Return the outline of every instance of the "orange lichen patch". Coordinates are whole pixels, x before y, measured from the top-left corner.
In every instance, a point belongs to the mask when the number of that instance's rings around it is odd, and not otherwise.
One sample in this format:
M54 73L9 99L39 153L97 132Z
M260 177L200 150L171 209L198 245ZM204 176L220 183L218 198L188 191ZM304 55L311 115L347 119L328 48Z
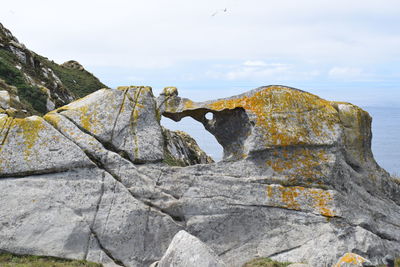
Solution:
M328 206L329 203L333 201L333 197L331 193L329 191L325 191L320 189L309 189L308 192L309 196L313 199L314 207L316 209L323 215L329 217L333 217L335 216L333 211Z
M339 123L336 109L332 106L330 102L322 99L312 94L289 88L277 86L270 86L251 95L219 100L207 105L206 108L218 111L226 109L243 108L256 116L256 124L261 130L267 145L274 145L285 146L312 143L315 138L322 140L328 139L332 133L336 128L335 125ZM188 106L184 108L190 109Z
M366 259L356 254L352 253L347 253L343 256L342 256L334 267L340 267L345 265L348 266L345 264L353 264L357 266L362 266L363 263L367 261Z
M279 187L279 190L281 194L281 201L285 203L285 207L290 209L299 210L300 210L300 205L296 200L299 195L299 191L304 189L301 187Z
M45 127L44 122L42 118L35 116L34 116L22 119L17 119L19 118L14 119L11 127L15 127L20 129L15 133L22 135L22 136L24 140L24 148L25 159L28 159L37 140L38 140L40 131L44 129Z
M302 180L311 182L315 182L328 175L323 172L322 165L329 163L329 156L326 151L326 149L310 149L301 147L297 147L299 148L289 150L284 148L274 150L270 158L266 161L266 165L272 168L272 170L278 174L283 174L287 175L288 179L298 181Z
M281 185L268 185L266 189L267 193L268 202L275 206L289 209L298 210L312 211L320 214L327 217L334 217L335 214L331 207L330 207L334 199L332 193L329 191L324 190L315 188L307 188L299 186L290 186L286 187Z

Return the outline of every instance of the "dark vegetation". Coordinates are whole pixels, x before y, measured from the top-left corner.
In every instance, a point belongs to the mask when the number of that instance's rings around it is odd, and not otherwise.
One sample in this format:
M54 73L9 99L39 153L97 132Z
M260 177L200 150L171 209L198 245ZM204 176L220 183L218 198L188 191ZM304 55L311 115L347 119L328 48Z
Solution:
M24 108L31 114L42 115L47 112L46 105L48 94L38 86L33 86L29 84L24 76L25 73L44 86L52 91L56 90L57 94L63 96L71 96L75 99L83 97L99 89L107 87L98 80L95 76L83 69L76 69L65 67L32 52L29 52L33 59L33 64L21 64L12 52L4 48L0 48L0 79L3 79L9 86L15 86L18 90L18 95ZM54 88L54 76L44 77L42 67L51 69L61 81L62 85L61 87ZM67 104L66 102L61 102L54 99L57 107ZM16 65L20 65L21 69L17 69ZM2 87L0 90L5 90ZM63 99L69 99L65 97Z
M89 262L82 260L71 260L53 257L41 256L21 255L17 255L6 253L2 253L4 254L0 254L0 266L3 267L102 267L103 265L101 264Z
M22 103L27 107L28 111L34 114L42 114L46 112L46 103L47 95L38 88L27 84L22 74L22 72L15 67L15 60L14 55L10 52L0 48L0 77L8 84L14 86L18 89L18 94L20 98Z

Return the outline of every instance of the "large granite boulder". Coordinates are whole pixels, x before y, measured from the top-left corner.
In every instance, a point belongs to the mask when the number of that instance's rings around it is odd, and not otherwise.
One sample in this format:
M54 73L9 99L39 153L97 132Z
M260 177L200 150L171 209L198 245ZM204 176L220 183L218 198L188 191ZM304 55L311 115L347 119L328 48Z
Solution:
M177 233L174 237L171 243L166 252L156 266L159 267L200 267L198 266L207 267L225 267L225 265L211 249L199 239L182 230Z
M0 203L3 208L0 212L0 250L16 253L54 256L88 260L110 264L144 267L162 258L176 233L183 230L202 241L229 266L239 266L255 257L269 257L279 261L307 263L311 266L332 266L345 252L354 252L375 262L387 254L400 254L400 185L375 163L371 150L371 119L367 112L351 104L327 101L303 91L283 86L269 86L259 88L238 96L206 102L196 102L179 97L176 88L168 88L156 100L149 87L123 87L116 90L102 90L49 113L43 117L16 118L0 113ZM160 125L160 115L176 120L189 116L202 123L224 148L224 160L217 163L199 164L182 167L168 165L165 155L171 154L188 164L202 163L203 153L189 153L193 148L190 139L163 131ZM206 113L212 113L213 118L207 119ZM197 155L195 162L188 157Z

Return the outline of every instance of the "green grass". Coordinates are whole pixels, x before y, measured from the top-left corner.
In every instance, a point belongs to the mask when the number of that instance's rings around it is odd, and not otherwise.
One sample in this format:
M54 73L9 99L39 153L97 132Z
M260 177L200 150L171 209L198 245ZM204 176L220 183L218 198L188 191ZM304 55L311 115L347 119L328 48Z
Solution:
M29 111L35 114L42 114L46 112L46 105L47 95L38 88L31 86L26 83L21 71L15 67L15 60L14 55L10 52L0 48L0 76L7 84L12 85L18 88L18 94L21 100L25 105Z
M259 258L252 260L243 265L243 267L285 267L291 264L292 263L284 262L278 262L268 258Z
M97 79L97 78L87 71L67 68L57 64L41 56L37 56L43 64L52 69L54 72L60 79L65 87L77 97L81 98L102 88L108 88Z
M164 155L163 163L164 163L170 166L176 166L183 167L187 166L184 162L173 157L169 152L165 152Z
M17 255L6 253L0 255L0 266L3 267L100 267L104 265L96 263L89 262L82 260L71 260L53 257L41 256L21 255Z

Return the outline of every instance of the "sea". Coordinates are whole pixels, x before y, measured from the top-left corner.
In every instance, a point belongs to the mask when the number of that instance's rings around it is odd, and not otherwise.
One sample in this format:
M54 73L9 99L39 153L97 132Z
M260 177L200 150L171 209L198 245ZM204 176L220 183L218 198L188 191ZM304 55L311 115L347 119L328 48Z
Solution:
M372 126L372 150L375 158L379 165L393 175L400 176L400 107L372 107L366 106L362 108L368 112L373 117ZM185 131L194 138L200 147L202 149L216 161L222 160L223 151L222 147L216 140L214 136L204 129L202 124L189 117L184 118L179 122L175 122L167 118L162 117L161 124L168 129Z

